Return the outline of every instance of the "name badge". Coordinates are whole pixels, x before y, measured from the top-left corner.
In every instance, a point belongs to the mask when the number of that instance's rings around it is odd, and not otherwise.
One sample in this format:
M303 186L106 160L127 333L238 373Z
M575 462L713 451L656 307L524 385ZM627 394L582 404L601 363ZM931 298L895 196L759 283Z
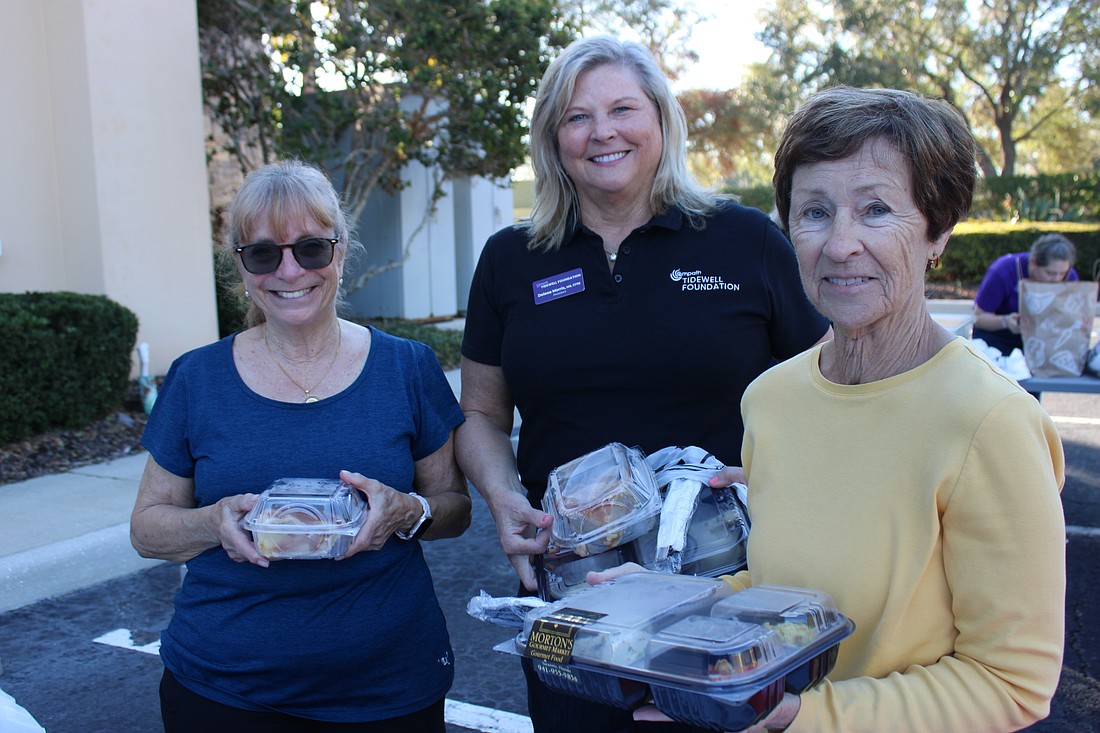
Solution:
M581 292L585 289L582 270L577 268L533 283L534 300L536 305L542 304Z

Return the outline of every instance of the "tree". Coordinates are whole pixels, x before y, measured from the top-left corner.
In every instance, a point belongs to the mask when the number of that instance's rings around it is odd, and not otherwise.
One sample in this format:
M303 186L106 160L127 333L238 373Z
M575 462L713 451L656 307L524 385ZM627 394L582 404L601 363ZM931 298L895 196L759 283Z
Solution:
M687 65L698 61L698 56L690 47L691 27L704 20L690 0L579 0L566 0L564 10L569 13L580 29L598 33L606 33L639 42L651 51L666 74L673 80L677 79Z
M1095 74L1095 50L1100 38L1100 0L912 0L837 0L827 3L804 0L780 0L769 14L761 39L773 52L766 69L776 88L796 88L800 96L832 84L897 86L944 96L964 112L982 146L978 160L986 176L1014 174L1018 145L1038 135L1054 114L1037 114L1042 95L1061 85L1072 99L1083 99Z
M746 114L735 91L722 91L699 89L692 89L677 95L687 118L689 134L689 157L692 169L704 183L715 184L733 177L738 169L739 152L746 138L743 122Z
M401 188L401 170L413 160L446 175L504 176L524 158L525 108L553 52L572 39L572 27L557 20L555 0L383 0L198 0L204 90L208 112L228 137L230 149L244 171L282 155L296 155L319 163L339 182L354 221L375 189L393 191Z

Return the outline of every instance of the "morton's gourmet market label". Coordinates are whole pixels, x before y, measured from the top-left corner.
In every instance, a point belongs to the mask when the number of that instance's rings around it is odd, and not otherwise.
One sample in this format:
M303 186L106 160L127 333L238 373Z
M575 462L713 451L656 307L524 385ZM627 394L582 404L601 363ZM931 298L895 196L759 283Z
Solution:
M570 662L575 638L579 629L607 615L575 609L563 608L534 622L526 644L526 655L531 658L544 660L566 665Z

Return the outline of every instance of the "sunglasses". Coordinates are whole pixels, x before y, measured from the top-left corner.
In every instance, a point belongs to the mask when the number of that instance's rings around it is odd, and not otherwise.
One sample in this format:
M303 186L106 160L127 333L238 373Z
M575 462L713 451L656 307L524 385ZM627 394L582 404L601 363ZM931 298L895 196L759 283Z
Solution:
M289 244L258 243L235 247L234 251L240 255L242 264L249 273L259 275L268 274L277 270L282 262L284 248L290 248L295 260L302 268L312 270L325 268L333 261L335 246L340 242L338 238L311 237Z

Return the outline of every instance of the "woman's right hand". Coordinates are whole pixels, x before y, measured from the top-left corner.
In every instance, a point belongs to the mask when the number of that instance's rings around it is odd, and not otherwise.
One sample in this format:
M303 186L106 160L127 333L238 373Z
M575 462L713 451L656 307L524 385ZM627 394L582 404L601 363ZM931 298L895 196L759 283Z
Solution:
M240 525L240 521L244 516L256 503L258 495L250 493L225 497L216 503L218 524L217 531L221 544L231 559L237 562L248 562L263 567L268 567L270 563L268 559L259 554L251 537Z
M517 492L513 492L499 499L492 508L502 548L525 588L532 591L537 590L537 581L531 561L530 556L546 553L550 537L549 529L553 519L551 515L531 507L526 497Z

